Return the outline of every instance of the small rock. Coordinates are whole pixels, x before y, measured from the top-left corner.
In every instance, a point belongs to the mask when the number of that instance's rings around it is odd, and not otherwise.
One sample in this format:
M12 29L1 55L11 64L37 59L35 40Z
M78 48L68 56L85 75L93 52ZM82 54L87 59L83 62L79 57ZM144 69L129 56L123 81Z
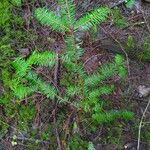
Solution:
M147 87L143 85L141 85L138 87L138 91L140 95L138 96L143 97L147 97L150 93L150 87Z

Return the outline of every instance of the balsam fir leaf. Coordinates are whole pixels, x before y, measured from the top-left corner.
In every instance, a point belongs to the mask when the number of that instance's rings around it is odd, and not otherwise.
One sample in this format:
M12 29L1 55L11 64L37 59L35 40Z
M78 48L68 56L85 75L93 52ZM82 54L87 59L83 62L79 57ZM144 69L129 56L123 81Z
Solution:
M109 64L104 64L100 69L100 70L101 78L100 76L101 81L107 80L108 79L117 74L117 68L115 63L107 63Z
M37 82L40 93L41 92L49 98L54 99L57 94L56 89L51 85L47 83L46 83L39 79Z
M54 98L57 94L57 92L55 88L56 87L53 87L49 82L49 84L39 78L37 74L34 72L30 72L27 77L28 79L32 81L36 86L37 84L38 90L39 91L45 95L49 98L54 99Z
M75 16L76 12L75 9L75 5L73 1L74 0L59 0L60 6L61 4L61 9L60 14L62 18L62 20L64 20L65 25L70 28L72 28L74 23L75 23Z
M14 94L17 98L22 99L30 95L37 90L35 87L27 87L20 84L21 85L17 85L17 86L14 90Z
M112 63L108 63L110 64L106 64L101 67L98 73L94 73L94 74L89 76L89 77L85 79L85 86L90 86L92 87L102 83L103 81L111 77L116 74L117 74L117 72L116 65Z
M101 7L102 8L95 9L94 11L90 12L84 16L83 16L78 20L76 22L74 26L75 30L81 30L85 31L89 29L93 26L97 25L107 20L108 18L109 13L111 12L109 8L105 8Z
M97 113L98 114L94 114L93 113L92 118L100 124L105 123L109 123L116 120L117 119L122 118L126 120L128 120L133 119L134 115L132 112L126 111L111 111L109 112L104 113L100 112L99 114Z
M102 112L93 114L92 117L92 118L100 124L107 123L109 123L119 118L120 116L120 112L116 111L111 111L109 112L104 113Z
M29 64L27 63L26 62L22 57L18 57L15 61L12 62L12 64L15 70L16 70L16 74L17 74L22 77L26 75L27 71L29 71L31 68Z
M35 11L35 16L37 19L38 20L44 25L46 25L52 27L52 29L60 32L65 32L71 30L66 26L65 25L59 16L56 16L55 13L45 8L37 8Z
M41 53L34 51L27 61L28 64L32 65L47 66L51 67L52 66L55 64L56 54L53 52L46 51Z
M79 89L79 87L73 86L69 86L67 89L67 94L69 97L73 97L74 96L78 93Z

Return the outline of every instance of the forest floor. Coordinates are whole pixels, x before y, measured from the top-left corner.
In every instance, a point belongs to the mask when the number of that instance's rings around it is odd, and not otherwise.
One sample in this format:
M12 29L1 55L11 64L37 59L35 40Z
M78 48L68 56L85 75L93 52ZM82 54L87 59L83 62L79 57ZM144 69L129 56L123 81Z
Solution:
M80 128L80 134L83 139L90 140L94 145L96 150L122 150L127 149L132 150L136 150L137 147L139 127L140 120L149 101L150 75L150 61L144 60L136 57L141 52L146 37L150 37L150 3L145 3L139 4L131 9L127 9L123 3L117 5L123 17L128 21L129 25L125 27L119 27L114 25L113 21L113 17L107 22L98 27L96 33L86 32L86 33L80 35L83 40L83 46L86 51L83 58L86 70L89 73L95 71L98 67L107 62L111 62L115 55L115 54L119 53L124 55L127 61L128 77L124 83L120 83L118 79L114 78L110 83L115 81L117 89L114 94L110 98L113 103L113 108L125 109L130 108L135 114L134 120L124 123L121 119L116 123L106 126L101 126L93 133L88 131L88 125ZM43 51L43 49L51 49L61 54L64 47L63 39L62 35L53 31L48 27L44 27L37 23L37 22L32 16L32 12L34 8L41 5L40 1L32 2L27 0L21 9L15 9L13 13L21 13L25 21L24 26L20 28L27 33L25 40L19 42L21 43L14 43L13 48L17 54L25 55L27 56L32 50L37 49ZM49 124L53 119L54 109L48 100L37 94L36 104L36 108L38 112L33 122L33 126L41 132L47 129ZM31 149L32 144L28 147L28 142L31 143L35 143L34 139L27 139L23 138L18 134L18 146L12 146L13 133L16 132L14 120L9 120L11 126L4 137L0 140L0 150L26 150ZM76 5L78 9L77 17L94 8L102 5L112 7L117 4L112 0L107 1L92 0L84 1L76 0ZM141 129L141 150L150 150L150 128L149 124L150 116L150 107L148 108L144 117L144 124ZM68 115L64 121L64 127L58 127L58 132L62 132L62 128L67 132L67 128L72 119L75 114L74 110L70 107L68 110ZM53 149L48 146L50 143L46 140L45 142L41 142L40 147L41 150ZM46 0L44 3L54 9L57 7L56 3L52 0ZM45 76L49 76L52 74L45 68L38 68L37 72L44 72ZM141 95L141 89L138 88L145 85L144 89L148 89L149 93L145 95ZM129 40L130 35L136 42L131 41L131 45L127 44ZM4 91L2 83L0 81L0 94ZM2 106L0 104L0 115L4 117L2 110ZM32 149L38 150L36 146ZM60 106L60 109L65 109ZM22 102L26 104L26 101ZM59 122L57 122L58 126L59 126ZM33 36L28 38L28 36ZM16 29L20 27L16 27Z

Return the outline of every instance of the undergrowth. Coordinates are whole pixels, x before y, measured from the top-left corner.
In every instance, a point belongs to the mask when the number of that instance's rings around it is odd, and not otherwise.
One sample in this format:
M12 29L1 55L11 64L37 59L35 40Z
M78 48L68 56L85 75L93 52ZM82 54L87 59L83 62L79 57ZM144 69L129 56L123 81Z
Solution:
M58 17L55 13L45 8L40 8L36 9L35 13L35 17L43 24L49 26L54 30L60 32L67 32L65 38L66 48L65 53L59 56L53 52L48 52L48 51L41 53L36 52L32 53L30 57L26 59L19 57L13 62L13 66L16 72L11 83L11 88L14 92L15 96L22 100L24 98L36 92L41 92L47 97L53 100L55 97L61 102L69 102L71 103L80 109L82 108L85 112L90 112L92 118L99 123L102 123L114 121L117 118L123 117L124 119L128 119L132 118L132 113L128 112L117 111L113 110L109 112L106 112L103 107L105 104L104 100L100 99L101 96L111 94L115 89L114 85L108 85L104 82L109 79L113 76L118 75L123 78L127 75L127 71L125 67L125 61L123 57L117 54L114 62L106 64L100 67L97 71L92 74L88 75L84 69L84 64L81 59L84 51L76 40L75 35L76 31L80 30L84 31L89 29L93 26L98 24L106 20L110 11L108 8L99 8L76 20L75 17L75 7L73 1L68 1L68 4L64 1L60 1L62 8ZM69 75L71 79L66 86L67 81L62 85L66 87L66 91L64 95L60 95L59 91L56 89L55 85L47 83L40 79L39 75L32 70L33 65L53 67L57 63L58 59L60 59L66 70L65 76Z
M8 67L2 71L2 77L6 91L1 98L1 103L5 108L5 112L12 120L17 121L17 125L20 130L30 131L29 127L31 127L33 119L36 115L36 111L33 100L35 95L39 94L48 99L54 104L53 102L57 102L61 107L64 106L72 107L76 112L76 116L71 123L71 126L75 125L77 130L81 125L91 124L90 132L95 132L98 126L109 124L118 120L118 119L127 121L133 119L133 113L126 110L120 110L110 107L112 103L110 97L115 91L115 84L108 82L115 77L119 78L121 81L125 79L128 73L126 66L126 62L123 56L119 55L115 56L113 61L102 65L95 71L90 74L85 71L85 64L82 59L84 53L84 49L82 46L82 39L79 39L76 35L77 32L85 32L107 20L111 11L109 8L105 7L97 8L76 20L76 8L74 2L71 0L59 0L58 4L62 7L57 14L45 7L43 8L37 8L34 13L35 18L43 25L49 27L54 31L62 34L64 38L65 50L60 54L53 51L47 51L42 52L35 50L27 57L19 56L13 61L9 61ZM1 65L5 66L5 60L14 55L14 53L7 39L11 40L10 36L11 30L11 23L9 17L13 17L11 9L1 9L0 11L7 11L7 17L2 18L0 24L0 28L5 24L4 35L0 43L2 51L7 48L7 51L3 52ZM94 149L94 146L86 140L81 139L79 131L76 131L72 136L64 138L62 145L67 149L86 149L90 147ZM49 82L47 82L41 74L37 70L38 67L45 67L53 73L53 78L56 77L54 71L57 65L61 65L62 71L58 81L59 87L55 83L53 79ZM42 134L43 140L48 140L52 138L46 132ZM12 7L10 3L3 1L1 6L6 7ZM117 26L122 26L126 25L122 17ZM15 1L17 7L22 5L21 1ZM56 144L54 144L54 149L56 148ZM27 105L23 104L27 101ZM63 123L63 119L59 122ZM7 123L6 129L9 127ZM36 133L32 136L36 137ZM116 14L120 13L117 10ZM9 73L11 69L11 74ZM4 119L2 119L3 123Z

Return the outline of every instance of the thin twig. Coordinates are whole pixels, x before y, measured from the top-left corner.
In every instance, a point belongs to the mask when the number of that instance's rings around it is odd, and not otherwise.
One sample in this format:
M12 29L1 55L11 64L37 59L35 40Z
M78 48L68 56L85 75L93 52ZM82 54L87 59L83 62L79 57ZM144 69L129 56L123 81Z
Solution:
M62 150L62 148L59 135L57 127L56 126L55 128L55 132L57 140L58 148L58 150ZM54 110L54 121L55 127L56 125L56 110Z
M138 139L137 150L140 150L140 142L141 134L141 130L143 122L143 120L147 111L149 106L150 106L150 100L149 100L146 106L140 121L138 133Z
M58 86L58 82L59 68L59 64L60 66L59 61L59 57L57 53L56 63L54 73L54 82L56 86Z
M58 100L57 102L57 97L55 97L54 104L55 109L54 110L53 114L54 118L53 122L55 126L55 132L58 146L58 150L62 150L61 142L60 139L57 126L56 125L56 116L57 106ZM54 72L54 82L58 90L59 83L59 79L58 75L59 77L60 65L59 60L59 56L57 53L57 57L56 61L57 59Z
M97 55L93 55L84 62L83 66L84 66L95 57L103 55L101 54L95 54Z
M21 137L19 137L19 136L15 138L15 140L26 141L28 141L38 143L50 144L50 142L49 141L45 141L37 139L29 138L23 136ZM14 139L14 137L9 137L10 139Z

